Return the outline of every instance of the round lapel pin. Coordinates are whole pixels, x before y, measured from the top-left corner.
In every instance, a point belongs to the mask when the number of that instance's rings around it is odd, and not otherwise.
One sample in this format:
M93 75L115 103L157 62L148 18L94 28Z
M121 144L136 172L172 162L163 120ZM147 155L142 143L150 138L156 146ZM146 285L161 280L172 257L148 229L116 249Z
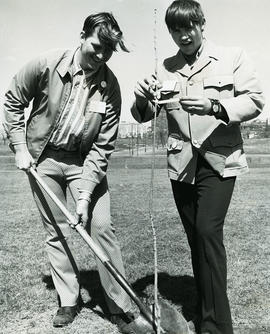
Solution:
M100 85L101 85L102 88L106 88L107 84L105 81L101 81Z

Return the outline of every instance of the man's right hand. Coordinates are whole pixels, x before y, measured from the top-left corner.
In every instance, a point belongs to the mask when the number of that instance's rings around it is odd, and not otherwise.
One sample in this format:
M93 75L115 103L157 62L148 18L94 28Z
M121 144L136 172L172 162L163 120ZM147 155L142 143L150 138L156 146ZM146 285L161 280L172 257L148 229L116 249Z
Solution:
M29 152L26 144L16 144L14 145L15 155L15 161L17 168L24 171L28 171L31 166L35 165L35 161Z
M149 101L152 101L159 98L160 92L159 94L159 90L162 86L160 82L158 81L154 75L153 74L150 78L146 78L142 81L138 81L135 87L134 93L136 98L136 103L138 108L144 109Z

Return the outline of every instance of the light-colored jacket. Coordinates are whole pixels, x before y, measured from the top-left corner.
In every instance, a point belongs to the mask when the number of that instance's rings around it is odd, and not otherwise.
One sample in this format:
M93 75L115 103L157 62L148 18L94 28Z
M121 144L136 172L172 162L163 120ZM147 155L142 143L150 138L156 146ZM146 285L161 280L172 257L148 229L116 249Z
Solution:
M159 71L159 80L163 83L162 94L162 99L169 99L184 96L201 96L214 99L218 99L226 111L229 119L228 124L209 115L201 116L185 112L181 107L179 102L166 103L163 107L166 111L168 123L168 141L167 145L168 155L168 170L170 179L194 183L195 177L196 165L198 154L202 154L212 167L223 177L235 176L248 170L247 162L243 149L243 143L240 131L240 123L254 118L261 113L264 103L264 98L255 72L244 51L238 48L220 47L215 45L209 41L205 41L202 52L192 68L188 65L180 51L176 55L165 60L162 67ZM153 119L153 105L149 102L147 108L143 111L138 109L134 101L131 111L135 119L139 122L145 122Z
M53 50L31 61L15 75L5 96L4 110L6 126L11 144L26 142L29 150L34 159L38 162L57 124L71 92L72 82L72 62L75 50ZM121 104L120 88L116 78L110 69L105 64L97 73L90 88L88 106L85 112L85 124L80 149L81 155L84 163L80 189L91 192L106 174L109 156L113 152L119 123ZM32 108L25 127L24 110L32 100ZM106 103L106 109L99 107L101 103Z

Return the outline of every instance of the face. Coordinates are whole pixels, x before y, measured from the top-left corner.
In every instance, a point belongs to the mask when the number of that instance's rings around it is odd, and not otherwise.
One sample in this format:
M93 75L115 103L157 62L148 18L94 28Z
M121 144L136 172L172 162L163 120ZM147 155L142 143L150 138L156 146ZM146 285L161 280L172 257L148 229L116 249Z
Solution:
M96 27L92 34L86 37L84 32L81 33L81 37L80 42L81 42L80 51L80 64L83 70L87 70L96 71L101 66L105 63L111 58L113 51L107 46L99 39L98 34L99 29L100 28Z
M170 33L174 41L180 49L183 54L188 56L193 54L197 52L201 45L203 40L203 36L204 24L202 25L196 24L198 25L196 25L191 22L191 27L189 28L179 28L175 30L170 30Z

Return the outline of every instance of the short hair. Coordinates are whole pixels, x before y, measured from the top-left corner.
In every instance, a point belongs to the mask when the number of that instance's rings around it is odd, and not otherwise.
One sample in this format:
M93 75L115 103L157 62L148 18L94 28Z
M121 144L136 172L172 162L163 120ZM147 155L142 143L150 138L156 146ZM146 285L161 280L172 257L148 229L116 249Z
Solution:
M119 26L112 13L106 12L101 12L99 13L90 15L85 19L83 27L84 32L86 37L90 36L92 34L96 27L99 27L98 36L102 42L112 50L117 51L118 44L122 50L126 52L129 52L124 43L123 38L123 34Z
M202 25L205 21L204 14L202 10L201 6L197 1L193 0L176 0L169 6L166 12L165 19L166 24L169 30L176 30L181 27L190 28L192 23L196 25Z

